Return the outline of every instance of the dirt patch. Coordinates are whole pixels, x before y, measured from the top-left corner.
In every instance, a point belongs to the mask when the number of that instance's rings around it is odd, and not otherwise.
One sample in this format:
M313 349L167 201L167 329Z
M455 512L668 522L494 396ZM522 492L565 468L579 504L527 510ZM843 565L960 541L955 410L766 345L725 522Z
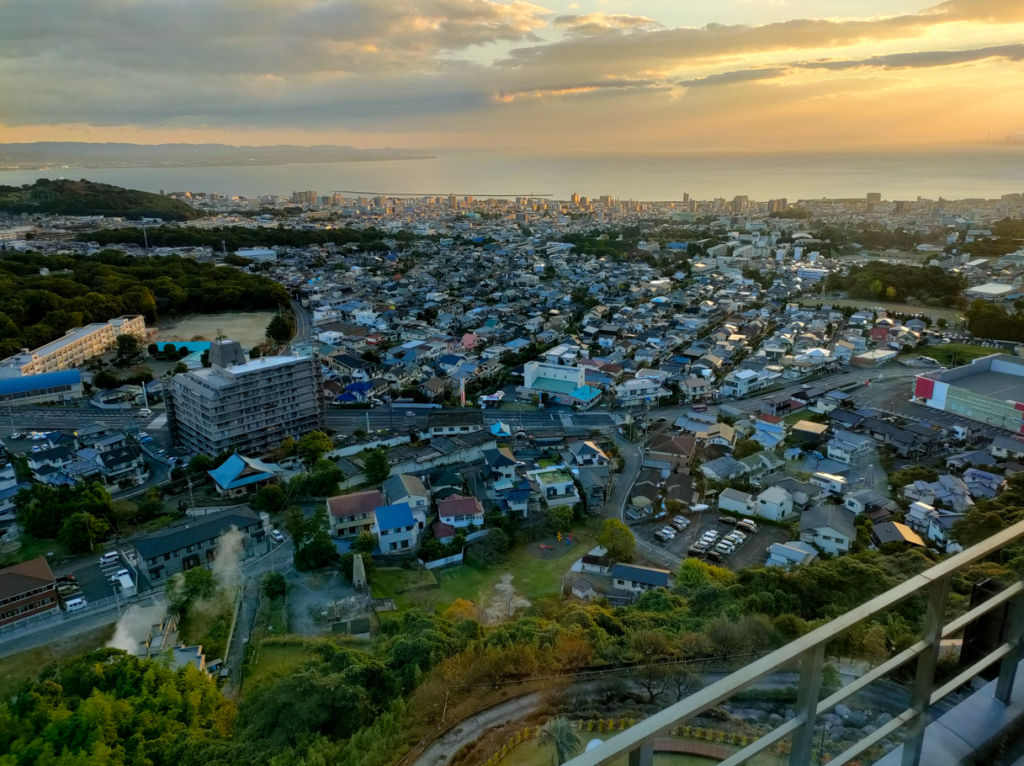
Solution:
M333 623L365 616L372 613L372 600L368 592L356 592L342 575L328 572L301 573L293 571L286 575L288 582L287 606L288 610L288 623L292 633L307 635L323 635L331 632Z
M227 337L236 340L246 349L264 342L266 328L275 312L254 312L256 313L192 315L175 319L162 320L158 325L158 331L153 341L159 343L169 341L190 341L197 339L212 341L217 337L218 331Z
M498 624L512 617L517 609L531 607L531 602L518 593L512 583L514 576L511 572L502 575L500 581L493 586L493 592L489 597L483 611L483 623L488 624Z

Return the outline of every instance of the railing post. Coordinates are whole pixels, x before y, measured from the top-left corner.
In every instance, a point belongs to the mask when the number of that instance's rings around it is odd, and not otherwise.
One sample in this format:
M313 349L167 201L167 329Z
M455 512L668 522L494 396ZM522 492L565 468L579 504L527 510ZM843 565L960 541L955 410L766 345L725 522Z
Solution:
M642 744L629 753L628 766L653 766L653 758L654 754L653 747L653 740Z
M790 766L809 766L813 749L815 724L817 716L817 708L821 682L822 667L824 663L824 642L806 651L801 655L799 663L799 678L796 714L803 717L803 723L793 734L789 762Z
M911 708L915 714L908 724L906 736L903 747L902 766L919 766L922 752L924 735L928 722L928 713L934 682L936 667L940 652L946 604L950 586L950 576L948 575L932 583L929 592L923 639L929 645L918 657L911 703Z
M1008 626L1006 641L1013 645L1013 649L1001 660L995 693L995 697L1005 705L1009 704L1013 689L1017 668L1022 658L1024 647L1022 636L1024 632L1024 596L1019 596L1010 603Z

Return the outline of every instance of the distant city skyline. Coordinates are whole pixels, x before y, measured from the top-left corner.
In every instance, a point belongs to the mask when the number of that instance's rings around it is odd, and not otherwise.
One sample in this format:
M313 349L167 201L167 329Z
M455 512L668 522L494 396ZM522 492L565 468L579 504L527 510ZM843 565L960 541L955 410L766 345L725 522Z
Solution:
M788 0L730 0L713 4L684 0L557 0L542 4L480 0L324 0L313 2L210 0L83 0L58 6L51 0L0 0L0 103L0 143L51 140L265 144L350 144L357 147L478 148L622 153L643 151L832 149L1019 138L1024 134L1024 4L1017 0Z

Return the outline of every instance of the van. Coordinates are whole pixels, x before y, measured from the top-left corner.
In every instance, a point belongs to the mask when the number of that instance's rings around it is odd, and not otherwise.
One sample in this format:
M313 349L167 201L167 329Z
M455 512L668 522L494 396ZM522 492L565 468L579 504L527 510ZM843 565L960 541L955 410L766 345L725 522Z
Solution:
M723 561L723 556L716 551L712 550L705 555L705 559L716 564L721 564Z
M82 610L87 607L88 603L84 598L78 597L70 599L66 603L66 612L70 613Z
M692 412L702 413L708 411L708 405L694 405L690 407Z
M742 531L751 533L752 534L758 532L758 525L751 519L743 519L737 525L737 529Z
M102 555L99 560L100 567L101 566L118 563L120 560L120 554L116 551L111 551Z

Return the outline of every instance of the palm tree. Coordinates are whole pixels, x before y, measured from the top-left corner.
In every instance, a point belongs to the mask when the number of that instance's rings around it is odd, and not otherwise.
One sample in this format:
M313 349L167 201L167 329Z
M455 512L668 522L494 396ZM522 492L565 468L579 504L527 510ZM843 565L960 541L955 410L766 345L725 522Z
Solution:
M540 734L539 740L540 744L551 744L554 748L554 760L555 766L561 766L568 760L579 753L582 749L582 741L569 720L563 717L558 717L550 720L545 724Z

